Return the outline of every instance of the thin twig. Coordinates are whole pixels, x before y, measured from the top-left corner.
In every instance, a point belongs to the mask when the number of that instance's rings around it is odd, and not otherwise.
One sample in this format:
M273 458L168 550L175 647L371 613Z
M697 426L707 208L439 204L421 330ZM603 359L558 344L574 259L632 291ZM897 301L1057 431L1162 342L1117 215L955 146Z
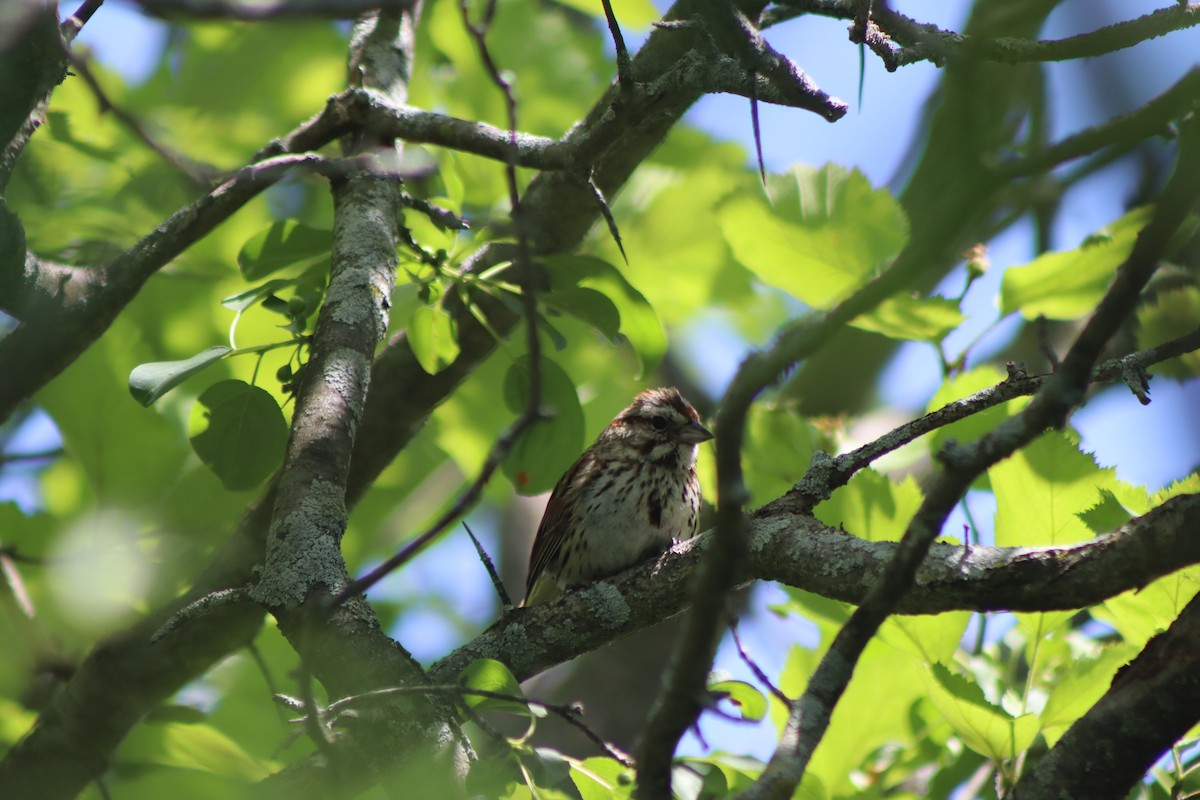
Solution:
M610 33L613 39L616 58L618 83L622 90L629 91L633 89L632 63L617 20L611 5L611 0L601 0L607 23Z
M23 453L0 453L0 465L10 464L23 462L47 460L60 457L65 454L65 450L60 447L43 450Z
M631 757L598 735L580 720L580 709L574 705L556 704L521 696L451 684L443 685L389 687L342 698L328 705L325 711L326 715L370 699L398 695L432 693L453 695L458 697L473 696L507 701L536 707L557 715L582 733L605 753L627 767L632 767L634 763Z
M31 620L35 617L35 609L22 577L16 566L16 560L7 553L0 551L0 572L16 603L25 617Z
M350 598L362 594L388 574L409 561L475 504L482 494L483 488L514 444L531 424L541 417L523 414L497 440L475 479L448 510L426 530L408 543L399 551L365 575L349 583L343 591L332 600L332 607L339 606Z
M60 28L64 38L68 42L73 41L83 27L87 23L102 4L104 0L85 0L70 17L61 24Z
M1095 57L1127 48L1153 38L1200 24L1200 2L1172 4L1137 18L1112 24L1090 32L1056 40L1037 40L1009 37L989 38L969 35L941 29L934 25L920 22L884 6L876 6L867 26L857 26L854 40L866 44L879 56L888 70L925 60L940 66L950 58L966 55L976 58L1008 64L1060 61ZM761 19L764 28L808 13L853 21L860 5L858 0L780 0ZM866 30L873 25L878 32Z
M823 454L814 457L813 465L788 495L801 501L801 507L809 509L830 496L834 490L845 484L853 474L879 458L924 435L1018 397L1032 395L1042 388L1049 375L1029 376L1017 370L1002 382L965 398L952 402L900 426L852 451L833 458ZM1159 345L1102 362L1093 372L1090 382L1105 383L1123 379L1128 371L1140 369L1200 349L1200 328L1190 333Z
M737 650L744 663L749 667L759 681L766 686L772 695L786 707L790 707L792 702L791 698L775 685L767 675L749 655L742 644L738 628L738 621L735 616L731 616L729 622L730 631Z
M491 558L464 519L463 526L476 549L477 553L489 576L500 600L503 609L513 608L513 604Z

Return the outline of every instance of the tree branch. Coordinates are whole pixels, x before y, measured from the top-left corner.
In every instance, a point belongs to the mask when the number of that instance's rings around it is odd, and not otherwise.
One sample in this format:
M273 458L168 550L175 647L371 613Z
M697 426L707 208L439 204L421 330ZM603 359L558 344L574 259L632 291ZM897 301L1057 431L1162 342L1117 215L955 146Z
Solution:
M761 776L743 796L749 799L790 797L803 776L812 753L827 729L832 712L849 682L855 663L876 631L911 586L918 567L953 506L957 504L973 480L987 468L1018 450L1047 428L1062 426L1071 410L1081 402L1095 362L1108 339L1135 306L1142 288L1152 275L1171 238L1195 204L1200 188L1200 126L1190 121L1182 129L1178 161L1147 226L1140 232L1130 256L1118 270L1115 280L1057 370L1022 412L1008 420L977 442L961 448L948 448L941 456L944 465L907 528L892 562L866 599L839 632L811 678L803 695L791 708L780 744Z
M1200 3L1176 3L1134 19L1112 24L1090 32L1056 40L1038 40L1015 37L982 37L948 31L895 12L883 4L876 4L866 26L852 26L851 41L867 45L883 62L888 71L895 71L898 67L925 60L941 66L949 59L959 57L979 58L1001 63L1051 62L1096 57L1130 47L1150 39L1200 24ZM779 0L778 5L764 17L763 26L773 25L804 14L811 14L849 20L855 20L855 0Z
M1011 793L1012 800L1050 800L1063 797L1086 797L1095 800L1119 800L1127 795L1159 757L1195 725L1200 707L1200 596L1194 597L1167 631L1154 637L1134 660L1117 672L1107 693L1068 729L1051 751L1025 771Z
M1200 538L1193 536L1200 519L1200 495L1184 495L1170 500L1111 533L1083 543L1053 548L1005 548L934 543L920 566L914 586L895 609L906 616L954 611L1042 611L1083 608L1200 562ZM493 658L504 662L520 681L673 616L688 607L691 597L688 590L716 542L713 530L676 546L658 560L641 564L611 579L573 591L554 603L511 611L469 643L429 667L430 680L450 683L475 658ZM735 579L739 586L754 580L771 580L848 603L863 603L899 548L898 542L869 542L820 522L777 501L752 514L745 522L749 556Z
M227 653L251 640L263 617L260 609L248 605L231 607L186 626L186 635L171 636L151 647L150 638L180 609L214 591L247 584L263 557L269 515L275 500L273 483L244 517L238 529L185 596L97 646L26 737L0 761L0 795L11 785L40 798L73 797L107 766L112 750L145 713ZM352 505L454 389L497 348L493 336L467 313L459 319L460 353L453 365L431 377L422 370L402 334L377 355L348 478L346 501ZM640 92L618 99L614 88L604 94L589 113L565 138L581 161L594 165L594 181L607 197L613 197L637 166L656 148L699 95L692 87L663 84L659 95ZM545 172L535 177L522 197L533 253L553 253L573 250L596 222L600 213L590 186L562 172ZM338 98L331 98L320 114L260 150L255 159L311 150L356 128L356 120ZM633 60L636 79L651 85L690 49L689 39L656 29ZM312 772L288 769L269 788L288 794L334 790L327 771L314 766ZM488 306L480 299L492 330L503 336L513 331L518 318L499 305ZM3 400L14 383L24 383L24 390L12 390L17 402L39 385L13 367L0 393ZM482 269L495 264L500 252L489 245L474 262ZM696 0L682 0L668 14L675 17L693 16ZM12 364L4 348L16 332L0 344L0 364ZM106 712L117 697L123 699L119 715ZM86 343L73 343L78 353Z

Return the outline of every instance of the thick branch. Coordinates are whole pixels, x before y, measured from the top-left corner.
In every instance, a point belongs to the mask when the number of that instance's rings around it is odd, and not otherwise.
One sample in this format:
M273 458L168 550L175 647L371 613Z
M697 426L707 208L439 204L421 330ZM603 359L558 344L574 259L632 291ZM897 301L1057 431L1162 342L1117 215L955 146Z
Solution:
M1022 775L1010 796L1015 800L1052 800L1063 797L1086 797L1092 800L1119 800L1127 795L1160 756L1193 727L1200 712L1200 598L1195 596L1167 631L1153 638L1136 658L1116 674L1107 693L1067 731L1050 752Z
M932 614L955 610L990 611L1040 611L1083 608L1200 562L1200 538L1193 535L1200 522L1200 494L1175 498L1107 535L1080 544L1050 548L969 547L936 543L920 566L914 586L895 609L900 614ZM429 668L431 680L450 682L476 657L503 660L520 681L677 614L690 604L689 588L705 555L715 546L713 531L678 545L656 562L642 564L609 580L569 593L559 602L513 611L475 639ZM869 542L792 510L777 501L747 519L748 558L736 577L738 585L754 580L772 580L845 602L862 603L882 575L898 548L897 542Z

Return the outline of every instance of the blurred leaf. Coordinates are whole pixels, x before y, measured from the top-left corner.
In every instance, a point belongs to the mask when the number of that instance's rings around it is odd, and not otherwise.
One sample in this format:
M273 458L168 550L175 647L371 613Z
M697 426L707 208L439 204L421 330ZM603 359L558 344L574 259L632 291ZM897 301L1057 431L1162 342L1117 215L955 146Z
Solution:
M746 484L751 493L751 505L762 505L780 496L792 487L802 476L810 463L814 449L830 445L795 408L767 403L755 403L750 409L747 426L744 460L747 477ZM706 497L716 498L715 467L714 459L701 459L698 467Z
M722 699L726 699L736 707L742 719L756 722L762 720L767 710L767 700L764 694L756 687L746 682L737 680L720 680L709 683L707 690Z
M666 349L665 333L656 313L642 294L629 283L619 270L604 260L591 256L571 256L563 255L544 258L552 288L550 297L555 297L565 290L568 294L576 288L593 290L608 298L620 316L620 332L630 344L640 360L642 369L637 378L651 371L658 365ZM593 314L599 317L609 313L593 307ZM595 320L587 319L595 325Z
M115 322L106 334L37 394L37 401L52 417L71 461L82 468L92 489L101 492L106 502L133 507L159 499L164 485L169 485L178 475L188 456L188 447L177 425L158 408L149 412L130 400L129 373L132 353L139 352L141 336L128 316ZM51 470L50 475L63 473Z
M205 724L183 724L174 722L161 725L143 724L136 727L121 744L118 757L125 762L141 762L202 771L248 781L260 781L270 774L269 765L249 756L239 745L212 726Z
M571 778L580 794L582 800L630 800L634 786L634 776L633 771L610 757L592 757L572 764Z
M504 472L519 493L529 495L549 491L579 455L583 442L584 418L574 383L564 370L548 357L541 360L542 406L553 414L552 419L535 422L513 446L503 464ZM509 367L504 380L504 400L509 410L516 414L523 412L528 402L531 361L523 355Z
M615 305L607 296L596 290L580 287L567 287L546 295L544 300L547 304L563 313L569 314L588 323L611 340L616 341L620 327L621 318L620 313Z
M1200 324L1200 288L1192 285L1161 293L1138 309L1137 343L1139 349L1150 348L1195 331ZM1178 379L1183 379L1200 375L1200 351L1194 351L1150 367L1152 372Z
M949 333L958 327L965 319L956 302L942 297L922 298L900 293L887 299L872 311L855 319L851 324L863 330L872 331L897 340L939 342Z
M1018 310L1027 320L1041 316L1056 320L1074 320L1091 313L1110 284L1116 269L1128 256L1138 233L1149 220L1151 209L1146 206L1131 211L1092 236L1076 249L1046 253L1026 265L1008 268L1003 275L1001 294L1001 314L1008 314Z
M458 355L460 349L457 340L457 332L455 322L446 311L436 304L419 306L411 315L408 327L408 342L419 364L429 375L435 375L451 364Z
M950 724L966 746L990 759L999 760L1011 759L1028 749L1038 731L1037 715L1027 714L1015 718L1003 709L988 702L977 684L965 677L952 673L939 663L930 667L926 683L932 700L945 719Z
M240 312L245 310L261 300L287 287L298 284L299 278L276 278L241 292L222 298L221 303L224 307Z
M1108 691L1116 671L1140 652L1138 647L1127 645L1113 645L1103 649L1098 656L1073 659L1065 665L1065 674L1059 676L1049 688L1049 696L1040 715L1041 731L1049 747L1053 747L1070 726Z
M1167 629L1200 589L1200 567L1193 566L1164 577L1139 590L1126 592L1114 597L1091 609L1091 616L1112 626L1128 644L1141 648L1153 636Z
M238 380L225 380L212 385L197 398L189 418L189 437L196 455L216 474L226 488L233 491L252 489L269 476L281 462L288 435L288 426L274 397L262 389Z
M519 683L503 663L493 659L476 659L463 670L458 681L465 688L507 695L519 699L524 696ZM540 708L535 710L522 701L488 697L464 692L463 701L472 708L479 711L492 710L501 710L525 716L544 716L544 711Z
M246 241L238 255L237 261L244 278L249 281L259 280L287 266L327 256L330 252L332 231L314 229L291 218L273 224Z
M139 365L132 370L129 377L129 388L132 395L141 405L148 407L164 394L207 367L223 358L232 351L226 346L213 346L190 358L178 361L154 362Z
M651 0L612 0L611 4L614 15L624 30L645 28L661 17ZM562 4L603 20L604 16L601 4L598 0L556 0Z
M874 190L862 173L830 164L818 170L806 167L796 167L784 175L768 177L768 192L773 202L769 206L756 193L744 192L724 203L717 212L718 221L736 257L766 284L780 288L812 307L826 309L885 268L907 241L908 228L906 219L897 201L885 190Z

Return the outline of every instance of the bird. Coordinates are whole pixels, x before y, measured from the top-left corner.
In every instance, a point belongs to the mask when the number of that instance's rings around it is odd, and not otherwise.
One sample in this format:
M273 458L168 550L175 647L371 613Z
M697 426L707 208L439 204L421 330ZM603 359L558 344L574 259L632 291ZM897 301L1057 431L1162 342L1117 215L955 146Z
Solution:
M543 604L560 596L568 589L608 577L669 548L673 543L696 534L701 492L695 468L698 445L715 437L700 422L699 414L675 387L646 389L618 414L556 483L538 528L531 553L524 606Z

